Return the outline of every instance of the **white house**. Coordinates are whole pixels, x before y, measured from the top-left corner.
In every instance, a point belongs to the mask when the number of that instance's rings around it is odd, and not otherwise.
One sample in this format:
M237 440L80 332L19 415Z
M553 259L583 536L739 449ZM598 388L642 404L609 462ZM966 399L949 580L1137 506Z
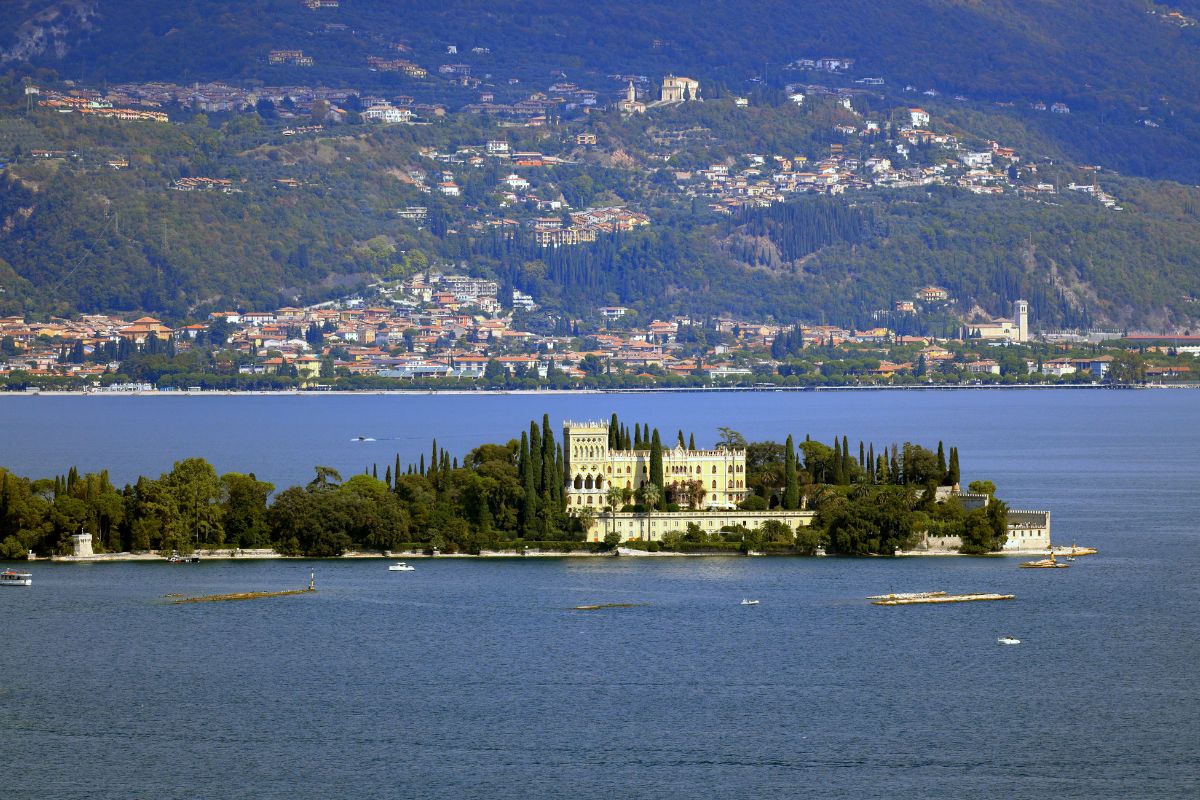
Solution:
M530 186L528 180L514 173L512 173L502 180L502 183L512 190L527 190Z
M384 104L373 105L360 114L364 119L388 124L407 122L412 119L412 112L405 108L399 108Z

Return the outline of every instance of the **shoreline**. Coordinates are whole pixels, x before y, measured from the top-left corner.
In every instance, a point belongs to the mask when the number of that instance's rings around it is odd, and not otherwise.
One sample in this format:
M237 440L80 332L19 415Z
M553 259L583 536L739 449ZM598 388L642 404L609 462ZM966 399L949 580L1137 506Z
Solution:
M592 558L692 558L699 557L746 558L751 556L738 551L724 551L710 552L639 551L619 554L615 551L576 550L572 551L537 550L486 550L479 553L441 553L433 555L422 552L390 552L386 553L351 551L338 556L327 557L282 555L270 549L232 550L223 548L216 550L197 550L191 554L205 561L219 561L223 562L272 560L309 561L445 559L457 559ZM39 557L16 563L84 564L141 562L146 563L168 563L168 556L152 551L143 553L108 553L89 556L59 556ZM950 551L930 550L896 552L894 558L923 557L959 557L968 558L1027 557L1047 554L1045 549L1031 550L1012 550L986 554L970 555ZM1071 547L1054 547L1055 556L1070 555ZM788 553L771 556L781 558L822 558ZM768 554L755 552L752 557L762 557ZM841 558L835 555L828 558Z
M1109 385L1101 384L989 384L838 386L658 387L649 388L563 389L388 389L311 391L307 390L207 390L203 391L169 390L115 391L69 390L50 390L0 391L0 397L192 397L287 397L376 396L475 395L481 396L657 394L661 393L818 392L930 391L1041 390L1193 390L1200 389L1200 383Z

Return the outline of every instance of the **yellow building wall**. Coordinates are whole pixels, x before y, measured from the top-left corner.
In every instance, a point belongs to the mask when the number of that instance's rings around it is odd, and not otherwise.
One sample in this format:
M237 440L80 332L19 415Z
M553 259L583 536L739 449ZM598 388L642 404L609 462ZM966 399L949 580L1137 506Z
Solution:
M816 512L805 510L779 511L688 511L649 514L629 513L606 514L595 519L586 533L587 542L602 542L609 531L617 531L623 540L661 541L664 535L673 531L685 531L689 523L696 524L707 533L717 533L722 527L742 525L751 530L761 527L768 520L781 521L794 531L810 524Z
M565 423L563 439L569 470L566 480L566 497L568 510L590 507L598 512L606 506L605 495L611 486L635 492L650 480L650 450L610 451L608 447L608 426L604 423ZM747 496L744 450L693 450L677 447L663 450L663 480L666 487L699 480L705 494L698 507L733 508Z

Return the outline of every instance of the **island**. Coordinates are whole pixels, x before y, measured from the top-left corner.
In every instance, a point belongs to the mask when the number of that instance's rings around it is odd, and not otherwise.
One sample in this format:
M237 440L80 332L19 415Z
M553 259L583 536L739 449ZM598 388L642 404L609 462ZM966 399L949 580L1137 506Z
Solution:
M810 439L748 442L738 431L722 426L712 445L697 447L695 434L678 430L672 442L647 423L624 424L614 413L608 421L565 421L558 437L547 414L504 444L481 444L459 459L434 442L413 461L368 465L361 474L344 479L335 469L318 465L310 483L281 490L249 473L219 473L203 458L186 458L158 478L142 477L118 490L105 471L81 474L74 467L57 477L30 479L0 468L0 558L60 557L73 558L155 557L203 554L332 557L347 555L533 553L584 554L638 553L827 555L1043 553L1050 546L1050 513L1009 509L989 480L975 481L961 489L958 449L938 443L935 451L910 442L881 445L839 437L829 444Z

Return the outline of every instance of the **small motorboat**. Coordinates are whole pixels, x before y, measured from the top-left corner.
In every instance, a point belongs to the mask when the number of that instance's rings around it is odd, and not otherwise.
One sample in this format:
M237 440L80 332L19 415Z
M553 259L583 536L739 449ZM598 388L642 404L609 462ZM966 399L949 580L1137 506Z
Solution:
M761 602L756 599L750 599L742 598L740 605L746 606L753 605L757 605Z
M0 573L0 586L25 586L27 587L32 585L32 576L29 572L7 569Z
M1018 645L1021 643L1019 639L1009 636L1005 636L997 638L997 643L1001 645Z
M415 571L415 567L409 565L404 562L396 562L398 563L387 566L389 571L397 571L401 572L410 571Z

